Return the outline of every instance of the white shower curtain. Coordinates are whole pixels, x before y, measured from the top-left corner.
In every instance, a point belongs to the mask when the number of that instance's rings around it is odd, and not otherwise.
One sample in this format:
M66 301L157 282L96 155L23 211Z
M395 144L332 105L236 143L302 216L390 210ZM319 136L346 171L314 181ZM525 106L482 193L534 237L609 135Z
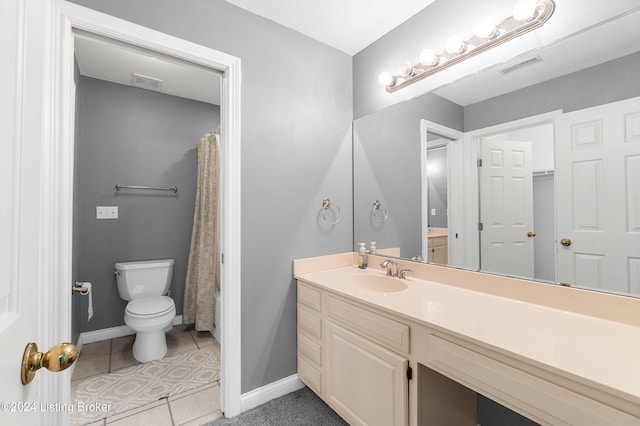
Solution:
M216 131L214 134L207 134L197 142L198 163L196 196L194 218L185 288L183 311L183 324L195 323L196 331L212 331L215 326L214 321L215 289L219 287L220 278L219 263L219 231L218 227L219 217L218 211L219 197L219 136Z

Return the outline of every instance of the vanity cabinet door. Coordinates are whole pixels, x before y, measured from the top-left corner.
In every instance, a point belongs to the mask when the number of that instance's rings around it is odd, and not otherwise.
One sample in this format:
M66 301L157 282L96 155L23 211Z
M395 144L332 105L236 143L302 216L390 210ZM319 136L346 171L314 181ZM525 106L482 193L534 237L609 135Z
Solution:
M326 389L325 397L328 403L351 425L362 425L401 426L407 424L408 400L407 359L396 354L349 331L335 323L327 320L325 329Z

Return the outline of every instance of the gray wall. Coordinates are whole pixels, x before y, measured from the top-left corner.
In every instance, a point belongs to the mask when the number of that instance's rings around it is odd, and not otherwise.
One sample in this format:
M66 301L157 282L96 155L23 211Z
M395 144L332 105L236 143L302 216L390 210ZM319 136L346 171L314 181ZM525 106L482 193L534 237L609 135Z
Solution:
M113 267L116 262L171 258L175 260L171 294L176 303L177 314L181 314L194 208L197 161L196 141L205 133L213 131L220 123L220 108L218 106L81 76L77 90L79 101L77 105L79 133L75 143L76 153L74 239L74 279L93 282L94 317L87 323L87 298L77 295L73 299L80 305L74 314L74 319L79 313L82 332L123 325L124 309L127 302L121 299L117 290ZM178 186L178 192L124 190L117 192L114 187L117 183L127 185ZM119 206L119 218L115 220L96 220L96 206Z
M556 256L555 229L555 206L554 175L533 176L533 207L534 229L537 234L534 241L534 279L549 282L555 282L555 260Z
M569 112L633 97L640 96L640 80L637 76L640 69L640 53L636 53L624 57L519 90L467 106L464 110L464 131L470 131L543 113L561 109L565 112Z
M399 247L401 256L407 258L422 254L421 231L421 167L420 120L425 118L456 130L462 130L463 110L460 106L435 95L429 94L416 99L400 103L358 119L354 121L354 233L355 239L354 243L376 241L378 248ZM388 208L389 216L386 222L381 224L374 221L372 217L372 204L377 198Z
M244 393L296 373L296 292L291 270L292 259L347 251L351 250L353 233L351 201L352 197L351 173L352 57L274 23L247 12L222 0L141 0L133 2L126 0L76 0L80 4L241 58L242 62L242 219L242 282L233 285L241 285L242 308L242 389ZM343 221L333 227L323 224L320 218L321 200L327 196L341 205Z

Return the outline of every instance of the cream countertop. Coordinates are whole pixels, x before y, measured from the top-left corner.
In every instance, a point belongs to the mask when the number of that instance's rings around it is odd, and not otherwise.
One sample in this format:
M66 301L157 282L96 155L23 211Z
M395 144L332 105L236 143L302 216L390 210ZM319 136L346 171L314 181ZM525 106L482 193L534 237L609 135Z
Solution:
M401 267L411 267L419 277L409 277L402 281L409 287L404 291L384 293L356 289L348 285L348 277L355 275L385 275L378 265L379 257L370 255L369 268L362 270L352 265L353 254L349 253L332 257L337 263L331 261L328 256L315 267L305 263L294 264L294 277L312 283L332 292L352 298L364 303L429 327L456 334L523 358L542 367L550 367L576 379L607 388L615 393L622 392L640 404L640 326L576 312L569 306L565 309L532 302L518 299L425 279L424 274L434 266L398 261ZM486 280L510 281L512 286L517 287L526 281L440 267L439 276L447 272L452 275L460 274L480 282L478 287L486 287ZM582 290L558 288L575 292ZM454 281L462 277L451 276ZM598 295L606 298L610 295ZM636 311L640 317L640 309Z

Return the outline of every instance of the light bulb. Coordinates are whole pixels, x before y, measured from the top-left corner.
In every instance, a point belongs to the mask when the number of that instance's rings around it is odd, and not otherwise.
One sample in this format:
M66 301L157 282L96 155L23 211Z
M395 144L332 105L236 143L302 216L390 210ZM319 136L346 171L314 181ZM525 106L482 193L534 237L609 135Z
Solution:
M522 21L527 21L534 17L537 4L537 0L520 0L514 5L513 12L513 16L515 20Z
M419 57L419 61L422 65L429 66L434 66L438 64L439 63L439 59L438 57L432 49L426 49L421 52Z
M395 82L395 77L393 77L390 73L385 71L379 74L378 81L381 85L386 86L390 86L394 84Z
M413 73L414 69L411 63L407 61L403 61L400 65L398 72L399 75L403 77L410 77Z
M476 25L475 30L475 34L478 38L485 39L491 39L495 38L498 34L494 21L490 18L482 18Z
M453 54L463 53L466 49L465 45L462 39L459 35L452 35L446 40L445 45L445 49L448 53Z

